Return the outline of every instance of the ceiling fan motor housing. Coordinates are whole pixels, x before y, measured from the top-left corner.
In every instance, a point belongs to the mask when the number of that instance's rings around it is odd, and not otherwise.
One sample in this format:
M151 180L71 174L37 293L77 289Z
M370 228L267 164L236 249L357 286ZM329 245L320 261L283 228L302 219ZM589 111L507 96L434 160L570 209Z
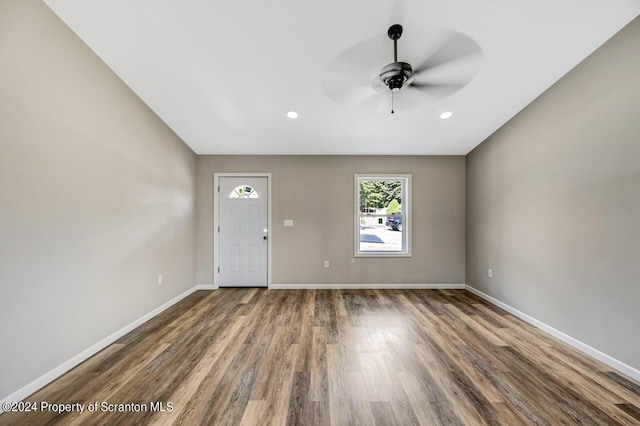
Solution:
M410 64L403 62L393 62L383 67L380 73L380 79L391 91L396 92L400 90L403 86L405 84L409 83L413 75L412 68Z

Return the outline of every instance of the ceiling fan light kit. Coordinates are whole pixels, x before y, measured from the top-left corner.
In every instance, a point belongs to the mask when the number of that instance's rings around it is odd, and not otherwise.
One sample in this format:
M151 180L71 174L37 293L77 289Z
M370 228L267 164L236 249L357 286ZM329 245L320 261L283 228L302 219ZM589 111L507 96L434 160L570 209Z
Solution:
M383 67L380 73L380 80L393 92L397 92L402 88L405 83L410 83L413 73L411 65L404 62L394 62Z

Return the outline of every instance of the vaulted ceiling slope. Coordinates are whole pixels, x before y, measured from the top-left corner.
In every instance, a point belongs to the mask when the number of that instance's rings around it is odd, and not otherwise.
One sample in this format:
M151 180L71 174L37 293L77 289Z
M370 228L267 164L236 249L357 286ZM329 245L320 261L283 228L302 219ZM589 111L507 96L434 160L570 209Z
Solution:
M412 1L364 0L251 0L44 0L67 25L198 154L466 154L622 28L640 13L639 0L430 0ZM397 112L391 115L391 93L378 93L372 88L382 67L393 60L393 45L386 35L390 24L401 24L405 30L398 44L398 60L411 63L415 67L436 56L459 60L455 48L445 47L447 35L456 34L479 45L478 69L469 83L449 96L441 97L404 88L393 97ZM449 63L433 71L445 82L459 71ZM287 118L287 111L298 111L298 119ZM452 111L450 119L440 119L441 112Z

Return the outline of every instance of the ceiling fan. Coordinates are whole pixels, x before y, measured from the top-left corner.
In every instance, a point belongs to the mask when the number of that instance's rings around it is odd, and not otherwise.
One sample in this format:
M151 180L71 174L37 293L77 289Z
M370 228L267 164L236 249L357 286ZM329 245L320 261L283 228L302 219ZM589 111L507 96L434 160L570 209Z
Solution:
M481 47L468 36L451 30L427 31L419 35L423 46L411 45L413 51L408 56L422 60L414 68L410 63L398 60L398 41L403 33L403 28L399 23L389 26L387 37L393 41L393 61L380 69L382 44L379 37L358 44L341 53L329 66L325 75L325 90L328 96L337 103L362 107L367 110L388 110L389 96L391 92L391 113L394 113L394 94L398 96L398 103L401 109L407 109L419 106L430 100L436 100L453 94L469 83L479 71L482 55Z

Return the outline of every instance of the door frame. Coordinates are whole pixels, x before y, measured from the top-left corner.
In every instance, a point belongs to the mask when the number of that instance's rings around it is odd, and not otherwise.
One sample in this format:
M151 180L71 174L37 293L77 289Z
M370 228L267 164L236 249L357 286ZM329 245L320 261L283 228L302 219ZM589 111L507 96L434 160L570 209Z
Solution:
M214 289L218 289L220 285L218 267L219 269L220 241L218 229L219 225L220 194L219 190L221 177L246 177L250 178L259 177L265 177L267 180L268 195L267 204L267 237L267 288L270 288L272 283L271 273L272 247L272 199L271 173L214 173L214 201L213 205L214 223L213 233L214 251L213 257Z

